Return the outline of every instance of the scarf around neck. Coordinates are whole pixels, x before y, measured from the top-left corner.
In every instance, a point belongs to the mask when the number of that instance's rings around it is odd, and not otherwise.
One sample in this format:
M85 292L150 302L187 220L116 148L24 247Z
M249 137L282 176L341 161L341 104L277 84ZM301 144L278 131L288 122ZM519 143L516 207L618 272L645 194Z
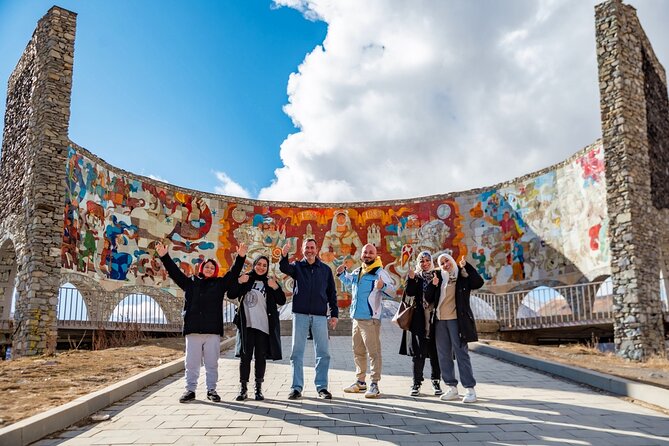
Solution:
M381 268L383 267L381 259L378 255L377 257L372 264L368 265L367 264L363 262L361 266L360 275L359 274L360 277L365 274L367 274L375 268L379 267Z

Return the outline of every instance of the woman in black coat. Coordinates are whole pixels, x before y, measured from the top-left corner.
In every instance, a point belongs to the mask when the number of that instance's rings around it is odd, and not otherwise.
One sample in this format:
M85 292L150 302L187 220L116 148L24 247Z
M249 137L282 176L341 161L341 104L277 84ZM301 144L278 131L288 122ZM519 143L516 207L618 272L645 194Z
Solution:
M263 400L262 388L266 367L266 359L278 360L282 359L278 307L286 303L285 293L274 279L268 277L269 259L265 256L260 256L253 263L253 267L250 272L239 277L237 286L233 287L228 293L228 299L238 299L239 303L234 322L238 329L237 336L236 356L240 358L240 391L235 400L244 401L248 395L247 385L249 380L251 359L255 356L255 400Z
M418 255L416 269L410 271L405 287L403 299L408 303L412 300L416 302L416 308L413 314L410 329L403 331L399 354L411 356L413 364L413 382L410 393L413 397L419 395L423 379L423 372L425 361L429 356L432 371L431 380L435 395L441 395L440 378L441 373L434 341L434 328L432 323L434 303L439 300L438 276L433 269L432 256L428 251L423 251Z
M472 403L477 400L475 389L476 381L474 377L468 349L468 342L476 342L478 338L475 320L470 304L470 296L471 290L481 288L485 283L474 267L468 263L462 257L459 266L449 254L443 254L438 257L440 298L435 304L435 340L443 379L448 387L445 394L441 396L441 400L452 400L459 397L457 386L458 382L455 375L453 356L456 357L460 380L465 389L465 394L462 401L466 403Z
M219 277L219 266L215 260L208 259L201 263L198 276L187 277L173 261L166 246L158 240L155 247L167 272L172 279L185 293L183 333L186 341L185 364L186 390L178 401L184 403L195 399L195 392L202 363L204 363L206 375L207 398L214 402L220 402L220 397L216 391L218 376L218 361L220 353L220 338L224 333L222 307L225 293L235 286L244 264L247 248L242 242L237 249L237 256L231 269L223 277Z

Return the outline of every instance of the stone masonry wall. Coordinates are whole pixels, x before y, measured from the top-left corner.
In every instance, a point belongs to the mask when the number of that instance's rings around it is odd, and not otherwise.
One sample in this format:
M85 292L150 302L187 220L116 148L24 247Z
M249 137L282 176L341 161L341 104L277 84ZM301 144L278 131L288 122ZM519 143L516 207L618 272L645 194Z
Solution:
M64 190L64 180L59 165L64 167L68 137L76 14L54 6L40 21L8 83L7 110L5 118L0 176L3 185L2 192L3 205L0 215L1 244L11 241L16 252L17 271L15 283L18 295L15 314L16 328L12 349L16 355L31 355L48 352L55 348L56 330L56 311L60 273L60 247L62 239Z
M648 128L668 117L655 114L648 116L648 112L661 112L660 101L648 102L647 91L655 92L656 97L663 97L658 91L662 89L666 98L666 77L639 22L634 9L618 0L611 0L596 6L596 26L602 124L607 174L607 201L610 218L611 268L615 297L615 321L614 326L616 349L621 356L635 360L642 360L664 351L664 332L659 293L660 248L659 243L666 228L658 227L660 215L652 200L651 176L652 166ZM648 90L646 82L648 72L657 77Z

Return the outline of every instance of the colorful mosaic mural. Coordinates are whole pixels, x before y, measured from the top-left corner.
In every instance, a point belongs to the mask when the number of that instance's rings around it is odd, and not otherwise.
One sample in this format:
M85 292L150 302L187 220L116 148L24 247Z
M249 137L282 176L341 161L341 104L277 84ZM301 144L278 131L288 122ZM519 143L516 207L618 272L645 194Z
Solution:
M239 241L249 244L249 260L263 253L272 259L271 271L291 290L292 282L277 270L282 245L288 241L292 247L291 257L297 255L303 238L314 237L321 247L320 258L334 269L341 264L356 267L361 247L368 242L377 246L387 271L398 283L402 282L421 250L428 250L436 255L447 251L455 257L466 256L486 280L489 289L503 286L506 290L527 280L556 279L566 274L577 273L590 279L609 272L603 148L596 143L577 158L557 169L496 189L446 198L415 202L385 202L377 206L307 207L276 206L266 202L254 204L206 194L195 196L157 182L120 175L81 151L70 147L67 165L67 193L62 258L63 268L93 277L110 289L130 284L154 286L175 290L154 251L154 242L159 239L169 240L175 261L186 274L192 274L205 258L216 258L226 270ZM339 303L342 308L349 306L350 298L346 290L340 290Z

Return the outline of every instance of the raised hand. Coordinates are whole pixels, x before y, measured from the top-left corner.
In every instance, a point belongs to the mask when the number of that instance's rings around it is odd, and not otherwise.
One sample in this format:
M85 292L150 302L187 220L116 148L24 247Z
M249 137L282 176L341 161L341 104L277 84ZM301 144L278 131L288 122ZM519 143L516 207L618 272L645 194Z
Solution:
M167 248L161 241L157 241L155 244L155 247L156 251L160 257L162 257L168 253L168 249Z
M415 277L415 272L412 268L411 271L410 269L408 275L410 279L414 279Z
M282 250L282 256L284 257L288 256L289 251L291 246L289 242L286 242L283 247Z
M375 281L375 288L378 290L382 289L385 284L382 278L379 278L379 279Z
M459 264L460 268L464 268L466 264L466 260L464 256L463 256L460 261Z
M336 270L336 274L339 275L346 269L345 265L340 265Z
M245 257L248 251L248 247L245 243L241 242L237 247L236 251L239 256L244 257Z
M279 288L279 286L275 279L273 278L268 278L267 285L271 288L275 290Z
M439 282L439 278L436 273L435 275L434 273L434 275L431 282L432 282L433 285L437 286Z
M242 274L238 279L238 283L241 284L248 282L250 277L249 274Z

